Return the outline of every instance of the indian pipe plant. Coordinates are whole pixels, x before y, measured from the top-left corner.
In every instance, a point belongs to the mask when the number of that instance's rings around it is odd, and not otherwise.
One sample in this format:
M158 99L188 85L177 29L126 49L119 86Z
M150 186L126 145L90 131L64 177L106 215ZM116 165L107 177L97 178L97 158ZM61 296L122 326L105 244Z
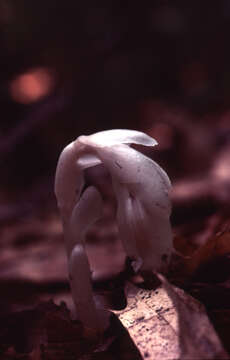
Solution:
M97 166L108 172L112 180L112 185L117 203L117 221L119 236L122 241L127 256L132 259L132 266L135 272L142 271L162 271L168 266L173 249L170 221L171 204L169 199L170 181L164 170L150 158L130 146L133 145L141 145L145 147L153 147L158 143L151 137L139 131L120 129L114 129L100 132L87 136L81 136L64 148L58 162L55 181L55 191L62 220L67 254L70 285L78 319L87 327L93 328L97 331L103 331L109 324L109 312L104 309L98 308L94 300L91 282L91 272L85 248L85 239L87 231L96 221L102 217L103 205L103 197L96 185L85 186L85 169Z

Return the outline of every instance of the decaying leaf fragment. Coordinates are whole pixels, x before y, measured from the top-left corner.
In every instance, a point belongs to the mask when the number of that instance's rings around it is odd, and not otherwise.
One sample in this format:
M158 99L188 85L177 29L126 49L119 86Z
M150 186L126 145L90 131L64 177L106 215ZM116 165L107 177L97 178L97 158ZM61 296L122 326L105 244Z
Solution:
M223 257L230 253L230 232L228 231L221 233L216 235L212 237L192 255L190 259L188 259L186 265L187 265L188 273L191 274L195 273L199 268L200 267L207 263L211 263L213 261L217 258Z
M184 360L199 359L229 359L207 316L204 308L200 303L180 289L172 286L161 275L162 285L156 290L149 290L139 289L133 286L130 287L129 291L127 308L117 313L122 323L128 330L144 359L153 360L179 359Z

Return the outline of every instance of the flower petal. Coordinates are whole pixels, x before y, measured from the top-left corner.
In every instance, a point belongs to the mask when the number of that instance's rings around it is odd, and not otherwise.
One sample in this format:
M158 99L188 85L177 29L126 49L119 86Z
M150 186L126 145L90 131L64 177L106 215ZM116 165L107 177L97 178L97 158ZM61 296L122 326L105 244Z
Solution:
M91 167L98 165L102 163L100 159L94 154L93 154L85 153L87 154L83 154L77 161L77 166L83 170L88 168Z
M169 262L171 255L173 246L172 241L172 235L170 222L168 216L161 212L160 212L153 207L151 213L147 212L140 200L134 196L127 195L124 199L124 190L121 196L122 198L119 202L117 215L119 231L120 236L128 257L135 259L134 263L138 263L141 270L152 270L163 271Z
M79 142L90 145L100 146L100 147L117 145L120 144L138 144L146 146L153 146L157 145L157 141L151 137L142 132L137 131L133 130L123 129L115 129L111 130L107 130L95 133L89 136L80 136L78 139Z
M133 223L132 219L133 215L133 207L132 200L129 195L127 188L122 184L120 184L114 181L114 186L116 193L119 193L117 208L117 223L120 237L123 243L124 249L128 257L135 259L137 259L139 255L136 243L135 231L133 227Z
M135 232L136 240L136 246L138 250L139 255L142 259L143 263L141 269L144 270L153 270L162 271L166 268L168 264L173 250L172 235L171 227L170 222L168 217L161 213L157 211L153 208L151 213L146 212L139 200L140 199L133 199L133 228Z
M154 269L161 270L166 263L166 260L169 259L173 248L171 228L169 219L171 210L171 203L169 197L169 191L171 187L170 181L166 173L152 160L141 153L125 145L116 145L118 146L106 147L97 150L100 157L112 176L112 180L118 203L117 219L118 219L119 232L128 256L133 257L138 261L141 257L142 261L141 269L146 270Z
M131 194L140 199L141 203L145 206L146 210L151 211L153 207L166 214L169 216L171 211L171 202L169 198L169 192L171 188L171 184L167 175L163 169L151 159L126 145L116 145L118 146L105 147L101 149L98 148L97 151L103 163L110 173L112 178L113 179L121 184L126 184ZM118 190L116 193L117 198L121 197Z
M103 202L102 198L100 194L96 188L91 186L85 190L77 203L73 209L69 222L65 227L65 233L67 250L67 254L70 254L74 246L78 243L84 243L86 233L89 229L102 215L103 206Z
M74 142L73 142L66 146L59 157L55 178L55 192L59 208L61 213L62 219L64 223L67 221L70 216L75 203L78 199L82 190L84 183L83 173L81 169L76 166L77 155L77 148Z

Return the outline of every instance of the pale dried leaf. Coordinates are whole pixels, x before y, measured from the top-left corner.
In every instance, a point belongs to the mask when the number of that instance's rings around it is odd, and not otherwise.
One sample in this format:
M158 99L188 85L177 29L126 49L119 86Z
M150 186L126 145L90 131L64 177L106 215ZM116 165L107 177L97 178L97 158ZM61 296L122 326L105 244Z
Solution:
M130 287L129 291L127 307L123 310L116 313L123 324L128 330L144 359L152 360L193 359L227 359L229 358L222 346L208 318L202 305L182 290L171 286L168 282L162 278L164 284L156 290L147 290Z

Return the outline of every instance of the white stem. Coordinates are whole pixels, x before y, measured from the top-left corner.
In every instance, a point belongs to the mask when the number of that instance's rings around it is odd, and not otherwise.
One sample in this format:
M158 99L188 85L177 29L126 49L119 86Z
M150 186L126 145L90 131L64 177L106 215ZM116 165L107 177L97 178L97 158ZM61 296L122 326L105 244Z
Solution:
M71 217L69 221L65 226L65 232L66 242L68 261L69 277L73 300L75 305L77 317L85 326L102 332L109 324L108 313L103 309L97 309L93 296L93 291L91 281L91 273L88 258L84 246L86 233L90 226L101 217L102 211L102 199L100 194L95 187L92 186L86 189L73 209Z
M68 265L69 269L69 277L73 300L76 308L77 317L86 327L102 331L108 326L106 321L103 322L97 309L93 298L93 294L91 280L91 274L88 259L84 248L82 244L77 244L72 251L70 256Z

